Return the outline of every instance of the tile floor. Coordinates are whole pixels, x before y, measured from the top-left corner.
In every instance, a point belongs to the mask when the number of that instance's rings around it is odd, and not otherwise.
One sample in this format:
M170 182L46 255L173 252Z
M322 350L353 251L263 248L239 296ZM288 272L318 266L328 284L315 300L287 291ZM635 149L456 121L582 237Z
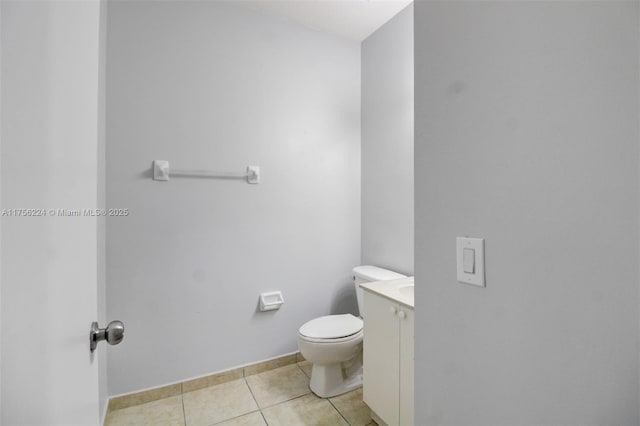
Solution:
M135 406L111 411L105 421L105 426L137 425L198 426L222 425L226 426L303 425L348 425L355 426L376 425L371 420L369 410L363 402L361 389L329 399L319 398L310 392L308 385L312 365L305 361L271 370L175 396Z

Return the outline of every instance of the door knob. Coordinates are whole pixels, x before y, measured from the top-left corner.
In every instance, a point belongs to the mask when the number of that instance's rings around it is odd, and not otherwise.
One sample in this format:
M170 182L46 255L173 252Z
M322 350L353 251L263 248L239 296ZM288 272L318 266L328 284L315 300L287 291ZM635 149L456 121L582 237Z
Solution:
M119 344L123 340L124 334L124 324L120 321L115 320L109 323L106 328L100 329L97 322L92 322L90 333L90 350L93 351L95 350L99 341L106 340L111 345Z

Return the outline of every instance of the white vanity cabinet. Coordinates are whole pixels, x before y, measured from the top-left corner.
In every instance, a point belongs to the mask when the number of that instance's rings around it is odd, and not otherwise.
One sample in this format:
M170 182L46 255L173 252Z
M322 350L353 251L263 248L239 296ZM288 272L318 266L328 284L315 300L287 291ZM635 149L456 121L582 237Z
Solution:
M374 420L381 420L389 426L402 425L413 425L414 401L414 325L413 292L411 292L411 303L401 303L395 299L393 290L384 296L379 292L372 291L373 285L362 285L364 300L364 369L363 400L373 412Z

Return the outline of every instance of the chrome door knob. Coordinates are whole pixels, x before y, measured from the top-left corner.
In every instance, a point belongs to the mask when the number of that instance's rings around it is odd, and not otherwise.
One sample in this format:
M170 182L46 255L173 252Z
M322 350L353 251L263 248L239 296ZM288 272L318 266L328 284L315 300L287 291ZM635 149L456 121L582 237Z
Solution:
M115 320L109 323L106 328L100 329L97 322L92 322L90 333L90 346L91 352L95 350L99 341L106 340L111 345L119 344L124 339L124 324L120 321Z
M114 345L118 344L123 340L124 334L124 324L120 321L111 321L106 328L106 340L110 345Z

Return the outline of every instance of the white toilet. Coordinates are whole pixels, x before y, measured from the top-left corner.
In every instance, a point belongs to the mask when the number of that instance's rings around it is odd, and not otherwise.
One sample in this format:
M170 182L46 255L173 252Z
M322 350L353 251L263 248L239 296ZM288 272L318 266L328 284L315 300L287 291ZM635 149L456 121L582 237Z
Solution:
M298 346L302 356L312 364L312 373L310 381L310 388L316 395L325 398L342 394L362 386L362 357L363 323L362 319L350 314L342 314L319 317L311 320L302 325L298 332ZM359 283L389 280L404 278L405 275L373 266L357 266L353 271L358 306L361 316L363 311L362 289L359 288Z

